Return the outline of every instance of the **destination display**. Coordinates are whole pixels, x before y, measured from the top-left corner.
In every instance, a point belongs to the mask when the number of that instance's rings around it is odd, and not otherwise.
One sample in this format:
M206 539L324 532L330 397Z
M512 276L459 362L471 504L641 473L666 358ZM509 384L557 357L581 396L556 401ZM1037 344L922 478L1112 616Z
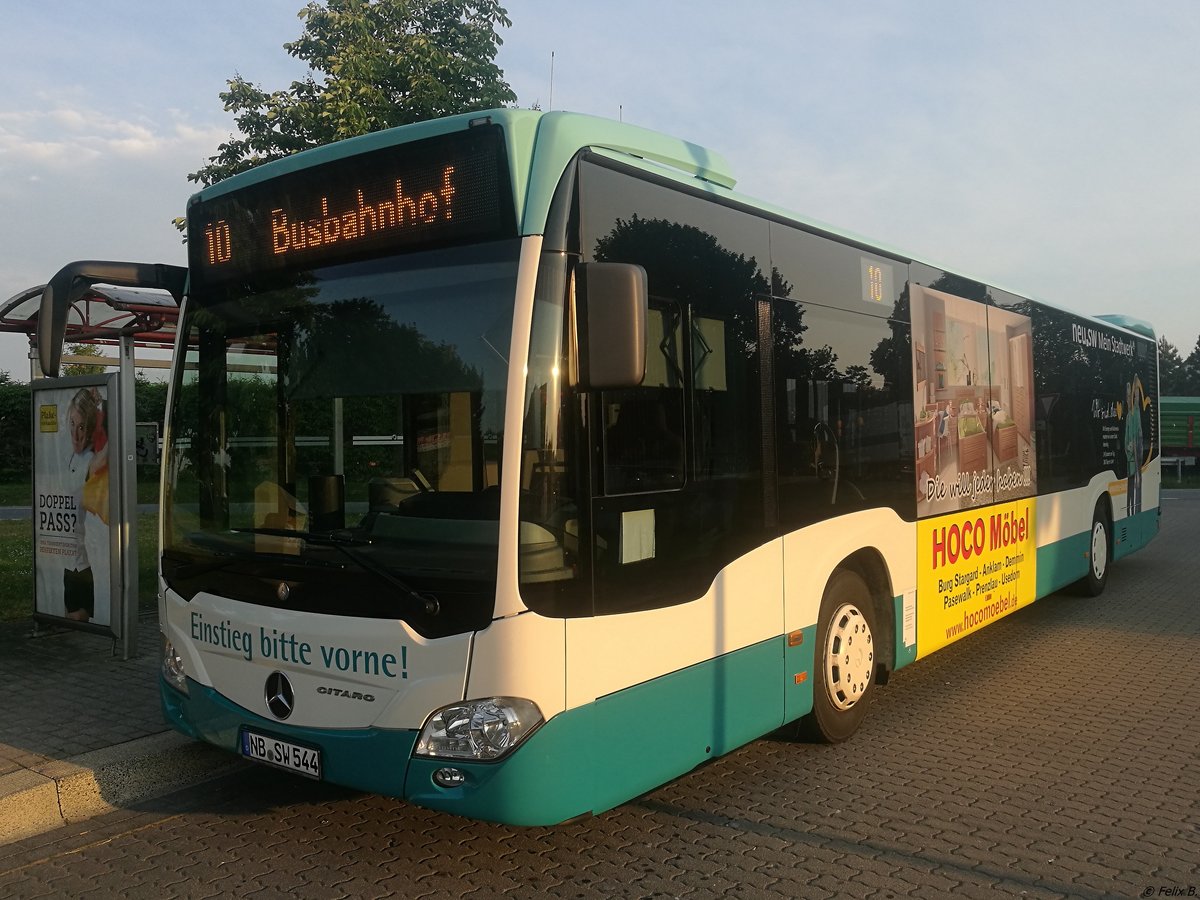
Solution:
M315 268L391 252L470 241L495 239L515 235L515 218L502 131L497 126L480 126L464 131L342 158L194 204L189 211L189 253L192 276L196 286L214 285L271 271Z

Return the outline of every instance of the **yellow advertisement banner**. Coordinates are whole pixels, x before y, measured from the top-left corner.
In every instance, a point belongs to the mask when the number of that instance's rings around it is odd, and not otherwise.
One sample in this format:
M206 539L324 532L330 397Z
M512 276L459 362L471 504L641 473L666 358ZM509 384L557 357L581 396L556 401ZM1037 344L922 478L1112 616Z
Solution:
M1036 545L1035 501L1031 498L918 522L917 649L919 659L1036 600Z

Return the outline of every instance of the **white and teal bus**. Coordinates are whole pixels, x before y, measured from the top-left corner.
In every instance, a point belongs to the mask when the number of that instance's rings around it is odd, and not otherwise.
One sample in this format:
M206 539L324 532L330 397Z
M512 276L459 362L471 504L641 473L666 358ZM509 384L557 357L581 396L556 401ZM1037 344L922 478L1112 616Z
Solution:
M1082 318L739 195L725 162L710 150L634 127L574 114L500 110L406 126L305 152L205 188L190 200L188 270L129 267L128 282L176 285L182 305L164 453L161 550L162 707L179 731L266 764L461 815L514 824L551 824L607 810L790 722L818 741L844 741L860 726L874 690L900 668L1071 583L1099 593L1114 561L1144 545L1159 529L1157 346L1151 328L1131 318ZM120 279L120 267L81 267L71 277Z

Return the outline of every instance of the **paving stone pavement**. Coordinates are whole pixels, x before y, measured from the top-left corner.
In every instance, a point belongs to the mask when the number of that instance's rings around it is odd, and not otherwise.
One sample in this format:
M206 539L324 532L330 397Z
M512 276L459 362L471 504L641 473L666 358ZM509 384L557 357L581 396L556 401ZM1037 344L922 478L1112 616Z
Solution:
M1200 896L1200 589L1200 497L1199 493L1165 501L1164 532L1149 548L1115 565L1106 595L1094 600L1062 593L1044 599L904 670L877 696L861 733L843 746L795 744L783 734L770 735L609 813L556 828L518 829L473 822L259 768L42 835L0 846L1 897L529 897L995 897L1072 898Z
M114 654L113 639L87 632L42 630L36 638L30 621L0 623L0 727L0 776L166 731L160 712L156 680L159 640L156 614L140 620L138 639L140 655L128 661L121 660L119 646Z
M159 638L157 616L153 613L139 621L138 656L124 661L111 638L75 630L34 628L31 621L0 623L0 802L0 845L168 792L238 765L236 758L211 747L192 742L168 729L160 710L158 688Z

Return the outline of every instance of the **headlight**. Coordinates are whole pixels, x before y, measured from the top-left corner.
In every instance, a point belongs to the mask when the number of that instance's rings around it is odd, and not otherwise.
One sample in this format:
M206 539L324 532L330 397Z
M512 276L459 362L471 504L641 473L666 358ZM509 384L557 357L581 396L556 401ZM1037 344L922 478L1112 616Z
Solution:
M184 694L188 694L186 677L182 660L169 639L163 633L162 638L162 664L161 668L162 674L167 683Z
M429 719L422 731L416 746L415 755L470 760L494 760L510 752L544 721L540 711L533 702L521 698L495 697L486 699L467 701L442 708Z

